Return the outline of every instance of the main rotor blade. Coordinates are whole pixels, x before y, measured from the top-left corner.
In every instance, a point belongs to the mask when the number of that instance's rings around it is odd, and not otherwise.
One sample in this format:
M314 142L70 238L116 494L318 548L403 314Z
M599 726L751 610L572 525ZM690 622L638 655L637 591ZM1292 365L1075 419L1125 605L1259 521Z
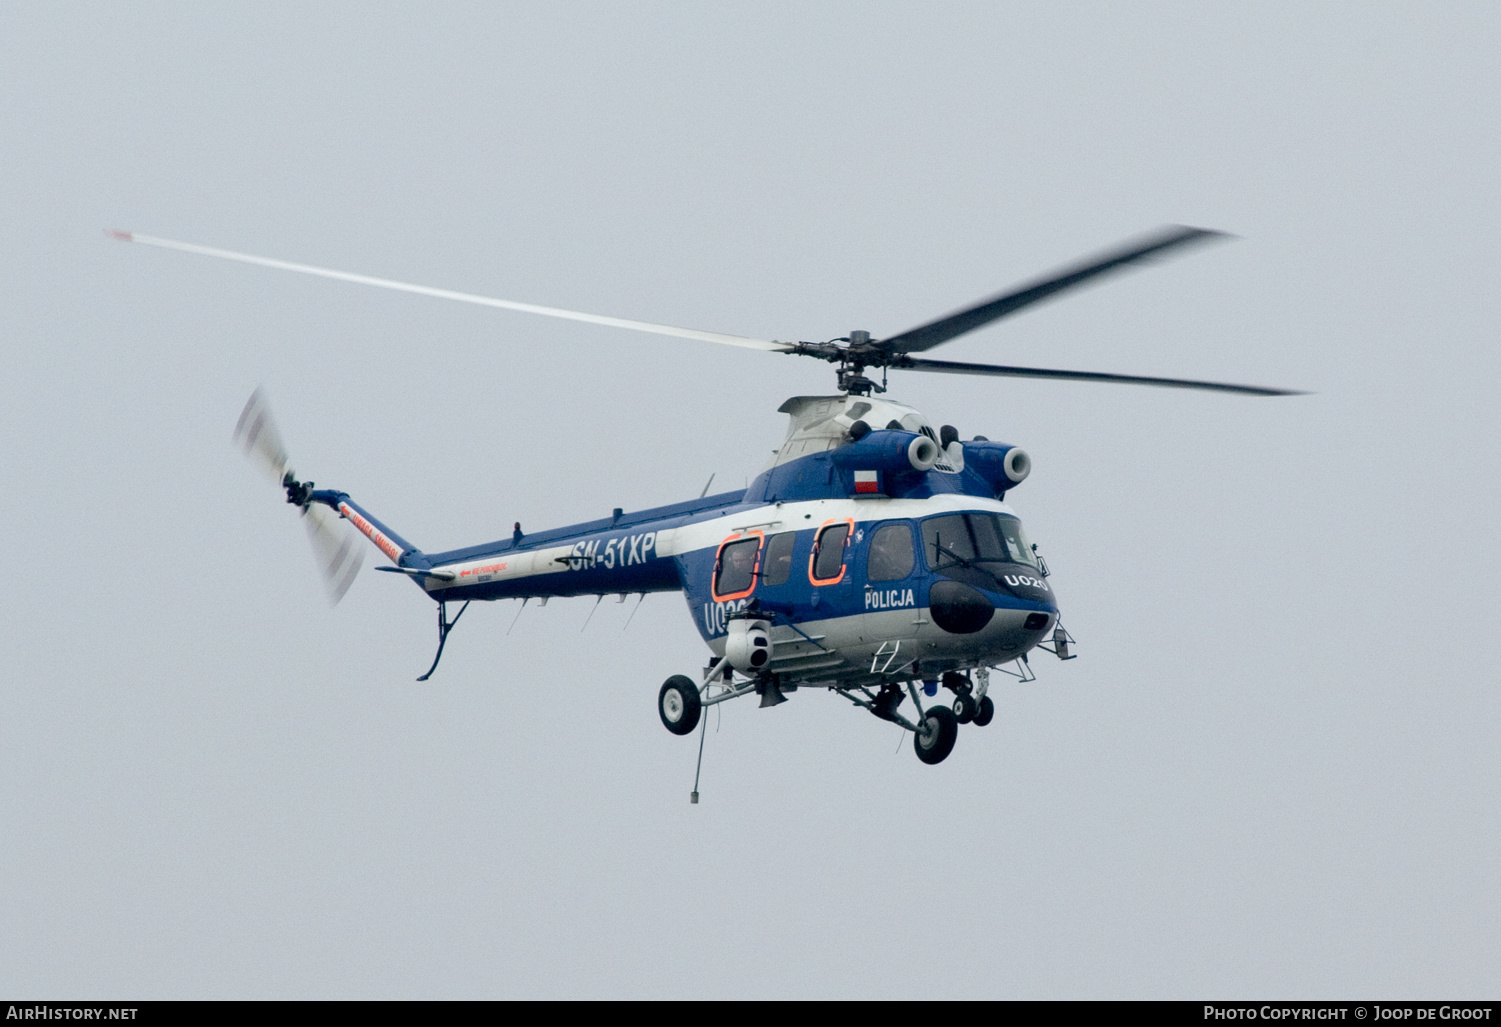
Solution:
M989 376L1035 378L1132 384L1214 391L1264 396L1307 395L1304 391L1206 381L1125 375L1105 373L993 365L909 357L891 364L891 369Z
M612 327L773 352L783 352L793 347L784 343L567 310L430 287L258 256L118 230L111 230L107 233L115 239L283 270L432 297Z
M1226 233L1185 226L1169 226L1074 265L1060 269L1042 278L1019 286L939 319L879 341L875 347L889 353L905 353L925 351L1052 296L1128 266L1190 244L1226 237Z

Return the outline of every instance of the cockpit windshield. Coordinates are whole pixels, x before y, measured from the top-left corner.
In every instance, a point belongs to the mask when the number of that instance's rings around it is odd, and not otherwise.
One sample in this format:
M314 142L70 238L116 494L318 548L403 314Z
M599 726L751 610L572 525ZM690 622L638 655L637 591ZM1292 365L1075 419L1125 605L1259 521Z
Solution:
M971 566L975 564L1019 563L1037 567L1037 560L1017 518L1007 515L971 512L929 518L922 523L924 550L929 566L935 571L954 566Z
M1012 561L1038 567L1037 557L1025 535L1021 523L1017 518L1003 515L991 515Z

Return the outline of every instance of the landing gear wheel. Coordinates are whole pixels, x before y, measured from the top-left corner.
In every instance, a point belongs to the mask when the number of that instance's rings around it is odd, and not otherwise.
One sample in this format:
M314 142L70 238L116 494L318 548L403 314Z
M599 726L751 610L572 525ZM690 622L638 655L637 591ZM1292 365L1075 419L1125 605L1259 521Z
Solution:
M977 708L976 702L970 695L961 694L956 696L952 706L953 713L959 724L967 724L975 719Z
M929 709L914 735L914 748L919 760L927 764L936 764L944 760L951 752L957 737L958 720L947 707L935 705Z
M990 723L994 715L994 703L988 695L981 698L973 718L973 724L984 727Z
M693 680L683 675L673 675L663 684L659 692L658 705L660 718L665 727L674 734L683 735L691 733L698 724L702 709L700 693Z

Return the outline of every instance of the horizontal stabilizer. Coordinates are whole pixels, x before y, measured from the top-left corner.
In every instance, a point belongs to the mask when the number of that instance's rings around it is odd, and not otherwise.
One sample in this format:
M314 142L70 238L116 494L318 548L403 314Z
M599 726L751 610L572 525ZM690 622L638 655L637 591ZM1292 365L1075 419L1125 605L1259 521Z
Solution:
M413 568L386 566L382 566L374 569L382 572L401 573L416 577L429 577L445 581L453 581L456 577L454 573Z

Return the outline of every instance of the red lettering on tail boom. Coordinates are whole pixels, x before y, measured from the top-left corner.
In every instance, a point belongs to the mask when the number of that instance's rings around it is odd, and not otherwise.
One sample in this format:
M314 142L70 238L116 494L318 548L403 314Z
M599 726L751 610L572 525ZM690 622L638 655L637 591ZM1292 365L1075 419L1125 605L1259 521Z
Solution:
M340 503L339 512L354 524L356 528L364 534L386 555L395 563L399 563L402 551L386 536L346 503Z

